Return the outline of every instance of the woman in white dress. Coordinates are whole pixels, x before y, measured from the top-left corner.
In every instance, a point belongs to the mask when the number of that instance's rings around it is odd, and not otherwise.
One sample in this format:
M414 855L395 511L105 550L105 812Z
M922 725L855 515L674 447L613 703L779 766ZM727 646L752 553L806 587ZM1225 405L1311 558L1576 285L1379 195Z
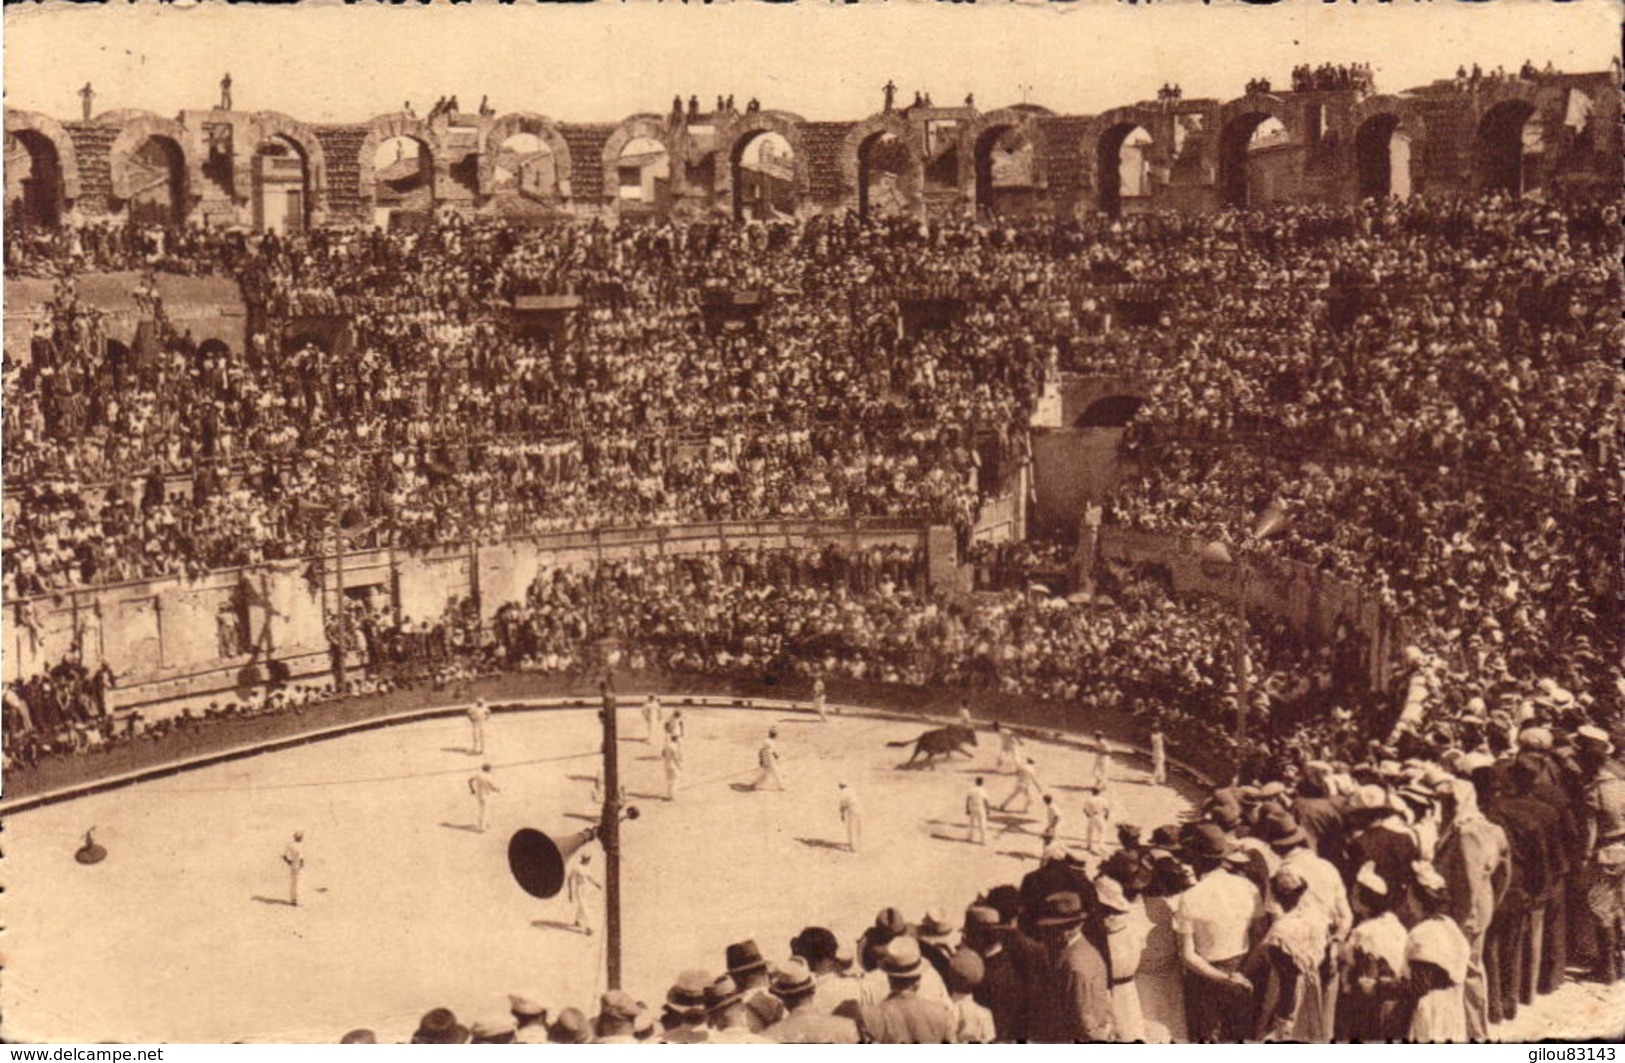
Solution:
M1162 827L1151 838L1151 880L1141 898L1149 925L1140 958L1137 980L1139 999L1146 1027L1146 1040L1151 1043L1184 1043L1187 1039L1187 1029L1180 934L1173 927L1173 903L1194 881L1191 871L1168 850L1178 847L1177 827Z
M1414 895L1421 908L1423 918L1411 928L1405 952L1412 996L1412 1008L1407 1037L1417 1043L1464 1042L1468 1040L1464 983L1471 954L1470 945L1457 924L1444 910L1448 903L1446 881L1430 863L1416 862Z
M1095 880L1097 901L1102 910L1108 950L1109 983L1116 1041L1129 1043L1147 1041L1147 1030L1136 979L1138 974L1147 937L1152 925L1139 898L1129 899L1123 885L1109 874L1104 873Z

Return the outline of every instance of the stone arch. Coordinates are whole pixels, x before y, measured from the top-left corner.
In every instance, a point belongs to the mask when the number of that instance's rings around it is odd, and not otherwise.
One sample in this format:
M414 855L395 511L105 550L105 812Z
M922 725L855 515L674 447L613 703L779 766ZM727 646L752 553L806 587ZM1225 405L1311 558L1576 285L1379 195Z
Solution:
M787 112L773 111L760 111L753 114L743 114L717 133L716 165L713 184L715 201L724 205L737 218L741 216L742 205L738 195L738 176L742 157L749 144L762 135L772 133L783 137L789 145L792 155L793 186L798 207L807 201L809 182L807 151L800 132L800 118Z
M111 193L114 200L127 201L131 195L131 171L135 168L133 157L148 141L154 139L172 144L180 163L182 187L178 190L177 199L182 206L189 206L197 188L202 186L201 162L193 150L185 129L179 122L144 112L133 114L123 112L124 118L120 132L109 147L109 162Z
M916 129L894 112L874 114L853 127L844 138L838 157L843 202L863 214L867 214L867 153L878 139L887 135L893 136L906 146L910 167L910 175L905 194L912 205L917 205L922 198L925 161L925 148Z
M1264 122L1273 119L1281 123L1291 144L1303 144L1302 117L1300 111L1281 97L1266 93L1251 93L1221 106L1218 139L1218 191L1221 204L1244 205L1248 197L1247 162L1250 138Z
M60 175L62 198L69 207L80 195L80 179L77 155L72 138L56 120L36 112L5 108L5 131L14 135L33 134L42 138L54 148Z
M365 124L369 130L358 151L359 187L363 199L371 203L376 183L375 158L379 146L394 138L405 137L416 141L429 153L433 184L438 194L439 180L443 172L444 162L439 139L428 123L403 111L375 117Z
M1424 168L1423 162L1427 145L1428 129L1424 114L1411 100L1389 95L1367 97L1358 103L1349 117L1349 129L1355 146L1353 172L1357 191L1362 199L1375 193L1380 159L1372 154L1380 148L1375 138L1382 137L1381 149L1386 150L1388 139L1396 132L1402 132L1409 140L1410 168L1408 187L1413 195L1420 190ZM1388 188L1395 186L1389 173Z
M497 156L503 144L511 137L521 134L536 136L547 144L554 160L555 174L555 188L561 191L570 187L573 171L573 162L568 144L553 119L534 112L512 112L500 116L485 129L481 144L478 173L479 192L488 196L494 188Z
M610 135L604 146L602 154L603 180L603 195L620 203L616 195L619 179L619 161L626 146L634 140L645 139L657 141L665 147L670 171L670 185L674 193L680 190L683 172L681 148L663 116L640 112L623 120Z
M1116 214L1120 206L1115 166L1125 140L1137 128L1145 130L1151 139L1146 155L1152 167L1153 184L1165 182L1172 148L1165 143L1167 135L1165 114L1162 110L1132 105L1110 110L1091 120L1081 136L1079 159L1086 186L1093 190L1098 208L1109 214Z
M994 142L1007 131L1016 130L1029 138L1033 146L1033 188L1047 187L1044 138L1037 120L1043 109L1028 105L1023 107L1008 107L980 114L961 127L958 152L960 189L971 212L992 205L990 155Z
M1543 186L1546 176L1542 171L1547 159L1533 159L1524 151L1523 132L1530 119L1541 118L1549 130L1562 120L1562 94L1526 83L1499 87L1475 101L1477 112L1473 132L1474 183L1482 191L1497 191L1520 195Z
M306 183L308 197L307 214L313 226L326 222L327 172L326 156L319 139L308 125L280 112L262 111L252 115L250 155L257 153L266 141L279 137L293 144L303 156L306 168ZM372 152L367 152L365 165L370 169L373 165Z

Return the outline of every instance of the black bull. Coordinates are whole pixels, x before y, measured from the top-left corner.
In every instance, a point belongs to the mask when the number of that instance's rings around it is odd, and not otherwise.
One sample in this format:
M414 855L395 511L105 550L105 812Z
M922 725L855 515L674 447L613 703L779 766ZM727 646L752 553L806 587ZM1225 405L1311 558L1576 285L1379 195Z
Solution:
M946 757L956 752L968 757L972 756L970 749L978 744L976 732L970 728L955 725L927 731L911 742L907 740L888 742L886 746L894 748L913 745L913 753L904 765L911 765L924 755L928 766L934 766L934 758L939 756Z

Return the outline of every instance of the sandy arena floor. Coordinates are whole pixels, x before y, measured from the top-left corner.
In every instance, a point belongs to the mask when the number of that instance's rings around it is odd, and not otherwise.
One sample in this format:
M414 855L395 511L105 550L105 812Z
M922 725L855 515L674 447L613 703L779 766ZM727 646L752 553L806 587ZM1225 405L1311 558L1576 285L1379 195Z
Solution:
M473 832L475 807L465 782L477 767L465 721L448 719L384 729L190 772L9 817L5 827L3 1034L21 1040L161 1042L332 1041L349 1028L371 1026L383 1040L404 1040L428 1008L448 1005L465 1021L506 1007L506 992L527 990L554 1007L589 1005L601 988L601 936L571 931L568 903L531 899L512 880L506 867L506 839L521 826L566 835L587 826L598 733L594 712L553 711L500 715L488 727L487 753L499 788L488 833ZM627 988L657 1003L677 971L693 966L719 971L727 943L753 936L771 960L787 956L789 939L805 924L822 924L851 939L887 904L915 918L936 903L958 913L979 888L1014 880L1036 864L1038 820L1009 817L984 849L964 842L963 795L976 771L992 771L998 744L985 733L977 757L928 770L896 770L906 753L883 743L912 738L931 724L848 716L821 725L814 717L771 710L688 710L687 771L678 802L665 803L662 769L635 707L622 712L622 774L644 817L623 829ZM1188 803L1173 790L1146 785L1144 761L1121 757L1114 762L1112 791L1121 819L1150 827L1174 820ZM1033 743L1044 779L1063 803L1063 837L1082 835L1078 798L1093 766L1089 752ZM767 728L779 726L789 792L741 792ZM849 854L836 810L836 782L848 781L867 809L864 850ZM306 832L302 905L290 908L281 853L295 828ZM72 856L90 826L111 855L100 865L79 867ZM987 783L996 802L1010 792L1010 776Z

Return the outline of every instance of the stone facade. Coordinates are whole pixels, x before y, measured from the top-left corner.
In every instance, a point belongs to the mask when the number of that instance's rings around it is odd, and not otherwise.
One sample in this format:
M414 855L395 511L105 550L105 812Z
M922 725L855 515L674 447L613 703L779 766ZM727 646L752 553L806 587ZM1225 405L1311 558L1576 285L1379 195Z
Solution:
M1345 203L1386 194L1462 195L1489 190L1615 196L1621 183L1620 92L1612 75L1594 72L1484 81L1470 88L1443 81L1391 96L1350 89L1250 93L1231 100L1183 99L1134 103L1094 115L1058 115L1032 104L983 112L973 107L910 107L847 122L815 122L778 110L643 113L614 124L569 124L536 113L383 115L361 124L309 124L277 112L187 110L172 119L137 110L108 111L88 121L61 122L37 113L6 109L8 153L26 150L30 165L23 215L37 224L138 220L262 229L381 224L431 211L541 219L570 215L646 217L758 216L792 201L795 214L850 210L920 214L1134 212L1293 202ZM648 165L651 141L666 152L657 181L622 180L622 158L635 142L640 165ZM745 179L751 145L767 135L791 165ZM1127 192L1119 169L1131 134L1138 175Z

